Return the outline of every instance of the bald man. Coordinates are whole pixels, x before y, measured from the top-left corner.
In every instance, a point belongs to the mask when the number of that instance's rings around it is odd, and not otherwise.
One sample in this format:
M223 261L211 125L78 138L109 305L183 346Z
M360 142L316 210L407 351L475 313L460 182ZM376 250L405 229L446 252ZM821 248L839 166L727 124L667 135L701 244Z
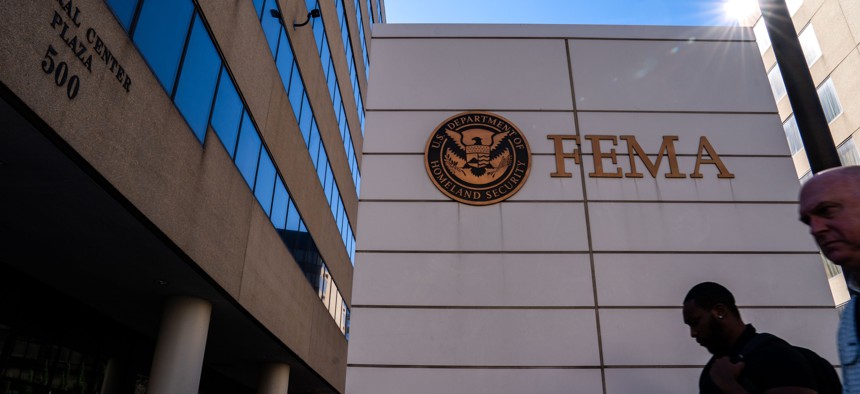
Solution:
M809 226L810 232L826 257L843 268L849 287L854 295L843 312L838 335L839 352L842 369L844 394L860 393L860 339L858 339L858 307L856 295L860 289L857 282L860 277L860 166L849 166L830 169L817 174L802 187L800 195L800 220Z

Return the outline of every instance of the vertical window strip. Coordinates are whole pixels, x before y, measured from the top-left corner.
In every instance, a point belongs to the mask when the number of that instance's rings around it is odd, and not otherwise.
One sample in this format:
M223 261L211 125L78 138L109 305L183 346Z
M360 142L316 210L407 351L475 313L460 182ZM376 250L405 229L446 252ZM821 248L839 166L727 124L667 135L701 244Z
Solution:
M763 18L759 18L754 26L753 30L756 38L756 42L758 47L761 54L763 54L769 49L771 45L771 41L768 34L765 23Z
M849 137L849 138L839 145L837 149L838 153L842 166L853 166L860 165L860 152L858 152L857 148L853 139L853 137Z
M356 11L356 18L358 26L359 35L360 43L362 47L362 52L365 70L365 74L366 78L369 78L369 58L366 38L363 26L363 21L360 0L355 0L354 4Z
M799 128L795 118L792 114L786 121L783 126L790 150L791 154L793 155L799 152L803 147L802 141L799 132Z
M277 51L273 52L278 70L294 111L301 132L305 140L320 182L324 190L326 183L324 174L331 168L326 149L321 140L314 113L304 86L304 82L287 35L285 29L281 28L278 38L279 42ZM270 17L267 13L267 9L273 10L272 15L281 15L279 6L272 0L266 0L262 14L261 24L267 24L262 19ZM325 32L322 28L322 20L313 20L314 26L320 26L319 30L315 30L315 34L320 42L325 38ZM338 193L326 196L330 207L334 205L336 201L342 204L342 196ZM342 235L350 227L348 222L346 226L337 226ZM322 54L322 46L317 45L318 52ZM266 35L267 41L274 38L270 35ZM284 56L288 56L289 62L283 61ZM344 112L335 107L335 113ZM354 258L350 256L350 262L354 265ZM288 63L290 67L290 71L285 70ZM348 248L348 242L344 242L344 247ZM278 23L283 23L280 17ZM319 149L316 144L319 139ZM319 5L315 1L313 5Z
M768 73L768 77L772 91L775 101L779 101L786 96L786 89L781 73L780 69L778 65L777 65Z
M365 128L365 116L363 104L363 100L361 94L360 85L358 81L353 49L351 43L348 25L348 19L346 12L344 0L334 0L337 9L343 43L349 69L350 78L353 90L354 98L357 108L362 137L364 136ZM361 23L360 18L358 23Z
M379 23L384 23L383 16L382 8L381 7L380 0L376 0L376 7L377 11L378 19L377 19Z
M832 122L837 117L842 114L843 110L831 78L829 78L823 82L817 90L819 98L823 108L828 123Z
M327 270L316 246L286 186L282 175L277 168L235 84L229 74L208 28L199 16L195 4L190 0L145 0L137 1L105 0L135 43L155 40L180 52L179 59L170 59L165 63L159 63L167 54L140 50L142 55L163 87L172 86L174 102L195 136L203 143L206 128L211 127L243 177L263 210L289 250L307 275L307 265L319 265ZM152 26L164 26L164 18L154 16L164 14L164 7L186 11L169 16L179 23L159 31ZM333 319L347 338L349 322L333 314ZM184 27L184 34L176 34L183 20L185 13L189 15L189 24ZM132 18L116 12L128 12L129 8L136 10ZM309 279L310 284L316 289L319 281ZM344 244L353 261L349 244ZM255 0L255 10L258 2L262 8L263 0ZM175 62L175 72L171 72L169 66ZM206 127L198 126L205 121Z
M356 162L356 154L346 116L345 106L340 91L340 86L337 77L334 64L334 60L331 55L332 51L330 46L331 42L327 37L327 33L322 27L324 24L322 17L315 21L322 30L319 34L321 45L318 45L318 51L329 90L331 100L338 124L345 153L349 163ZM359 170L357 166L350 166L350 170L356 190L356 195L358 195L360 189L358 184L360 177L356 175ZM313 7L319 8L319 4L318 0L314 0ZM363 112L363 108L359 108L359 114Z
M811 23L799 34L798 38L804 57L808 66L812 66L822 55L821 48L813 27Z

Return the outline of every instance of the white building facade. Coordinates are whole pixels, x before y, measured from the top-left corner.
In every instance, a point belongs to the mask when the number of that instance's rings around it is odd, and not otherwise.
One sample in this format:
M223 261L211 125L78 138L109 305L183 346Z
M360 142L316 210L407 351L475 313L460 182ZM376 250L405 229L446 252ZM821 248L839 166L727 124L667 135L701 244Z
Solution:
M837 362L834 335L838 318L815 245L797 218L797 176L751 29L662 27L451 25L382 25L374 27L367 115L346 387L347 393L687 393L696 391L698 374L710 355L691 339L681 317L681 303L688 289L701 281L718 281L734 292L744 320ZM433 183L425 152L435 131L453 128L458 114L475 112L499 116L517 127L507 137L524 136L531 153L528 172L520 189L503 201L482 206L456 202ZM490 145L479 137L473 144Z

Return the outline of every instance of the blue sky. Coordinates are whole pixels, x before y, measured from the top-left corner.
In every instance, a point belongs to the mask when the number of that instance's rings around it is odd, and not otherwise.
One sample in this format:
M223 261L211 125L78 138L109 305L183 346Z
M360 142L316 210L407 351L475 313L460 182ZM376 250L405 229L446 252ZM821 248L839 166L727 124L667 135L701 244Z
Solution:
M522 23L577 24L703 25L728 25L736 23L723 14L723 0L384 0L388 23Z

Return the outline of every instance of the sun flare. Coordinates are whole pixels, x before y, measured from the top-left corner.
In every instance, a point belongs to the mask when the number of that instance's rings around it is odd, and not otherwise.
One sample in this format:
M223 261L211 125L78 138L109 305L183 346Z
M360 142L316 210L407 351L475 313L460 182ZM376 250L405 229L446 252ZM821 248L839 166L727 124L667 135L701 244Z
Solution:
M723 4L723 9L726 17L739 21L742 21L754 15L758 9L758 4L756 0L725 0Z

